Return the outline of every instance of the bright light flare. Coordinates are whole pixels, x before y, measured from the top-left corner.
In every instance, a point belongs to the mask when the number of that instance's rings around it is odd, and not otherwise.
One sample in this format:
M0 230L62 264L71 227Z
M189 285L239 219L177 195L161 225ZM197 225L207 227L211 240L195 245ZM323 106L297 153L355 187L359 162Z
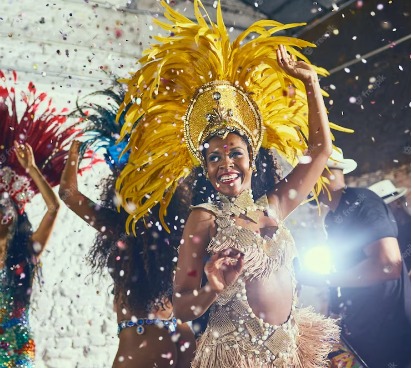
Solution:
M332 258L330 250L328 246L313 246L306 251L303 255L302 260L302 265L305 270L325 275L331 273L332 269Z

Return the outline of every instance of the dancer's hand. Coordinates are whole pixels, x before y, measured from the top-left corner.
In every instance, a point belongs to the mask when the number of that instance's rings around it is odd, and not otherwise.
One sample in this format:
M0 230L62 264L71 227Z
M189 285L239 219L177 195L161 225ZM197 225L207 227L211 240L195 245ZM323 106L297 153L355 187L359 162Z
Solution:
M77 191L77 171L79 155L79 150L82 142L75 140L72 143L68 152L68 157L66 161L65 166L62 173L60 184L59 194L61 198L66 203L67 198L73 194L72 191Z
M65 164L62 175L61 180L61 188L65 187L66 183L71 179L75 179L77 175L77 171L80 147L82 142L75 140L72 143L68 152L68 157Z
M79 141L77 140L74 140L71 145L69 151L69 157L76 158L74 157L78 157L81 144L83 144Z
M36 167L36 165L32 148L28 143L20 144L18 144L15 140L14 142L14 147L16 152L16 156L21 166L27 171L32 168Z
M71 145L69 151L69 155L75 154L79 154L79 150L82 143L82 142L74 140Z
M230 248L213 255L205 265L204 270L208 279L209 285L213 291L220 293L235 282L241 274L244 264L244 254L233 248Z
M277 58L279 66L289 75L298 79L304 82L309 81L314 78L317 78L317 74L314 69L310 65L303 61L297 61L289 54L284 46L281 44L277 50Z

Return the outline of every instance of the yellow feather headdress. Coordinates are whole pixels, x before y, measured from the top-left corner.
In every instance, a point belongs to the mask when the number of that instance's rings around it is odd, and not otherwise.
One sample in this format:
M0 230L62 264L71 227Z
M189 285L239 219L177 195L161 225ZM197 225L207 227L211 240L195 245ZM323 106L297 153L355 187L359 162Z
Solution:
M141 218L156 204L160 202L160 217L163 226L167 229L163 219L172 196L180 181L188 175L194 167L202 164L201 145L208 136L235 129L245 134L251 146L253 156L257 155L260 145L268 149L275 149L292 165L296 165L299 156L303 155L307 147L308 127L306 94L303 82L288 75L278 66L276 50L281 43L294 58L309 62L299 49L316 45L296 38L272 35L303 24L284 24L269 20L258 21L240 34L232 44L222 18L220 1L217 6L217 22L212 22L200 0L194 0L195 22L175 11L162 0L166 18L170 23L155 19L154 22L169 33L168 37L154 37L158 43L147 49L139 61L142 67L129 79L120 81L129 86L118 116L123 112L124 107L133 104L127 112L121 136L131 135L125 151L131 150L129 160L119 177L116 184L126 210L130 215L126 225L127 229ZM319 75L327 75L326 70L313 66ZM331 123L331 128L348 131ZM294 92L292 96L287 91L292 84ZM321 179L318 183L317 193L321 186ZM205 19L200 9L204 11Z

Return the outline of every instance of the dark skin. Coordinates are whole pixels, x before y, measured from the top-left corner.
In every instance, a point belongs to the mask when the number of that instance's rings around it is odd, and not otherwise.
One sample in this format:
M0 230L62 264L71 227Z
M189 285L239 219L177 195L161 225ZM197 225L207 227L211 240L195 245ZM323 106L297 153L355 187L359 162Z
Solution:
M195 349L195 341L193 333L187 324L179 324L176 331L180 336L177 342L172 341L168 331L153 325L144 327L146 332L142 335L138 335L135 328L126 328L119 334L119 347L113 363L113 368L143 368L155 366L161 368L189 368ZM77 170L79 159L80 142L74 141L70 149L68 158L62 175L59 195L69 208L90 225L100 232L103 230L112 235L113 231L107 223L107 211L113 216L119 215L110 209L102 208L78 190L77 177ZM169 319L174 311L169 300L163 300L165 308L154 311L148 316L143 307L140 311L132 311L122 302L123 298L119 297L114 306L118 322L125 320L130 320L135 317ZM180 348L186 343L183 352Z
M43 217L38 227L31 237L31 244L36 244L36 246L29 249L30 253L38 259L39 259L48 241L53 230L60 204L58 198L39 170L36 164L31 146L28 144L19 144L14 141L14 147L19 164L23 167L36 185L46 204L47 208L47 212ZM4 266L5 259L7 252L7 239L9 232L9 230L12 226L15 219L5 224L0 224L0 267Z
M186 223L180 248L174 287L174 310L176 317L184 321L192 320L203 314L214 302L219 294L237 280L243 269L243 255L234 249L228 249L213 255L204 263L208 256L206 248L216 233L215 216L205 209L196 209L191 212ZM322 172L332 148L326 111L316 74L309 65L303 62L295 62L287 53L285 48L281 46L277 51L279 66L289 74L303 81L306 88L309 110L309 150L307 154L311 159L309 163L297 165L288 177L267 193L269 205L279 216L278 220L268 217L262 212L257 224L242 216L233 216L236 224L261 234L272 234L278 223L287 217L308 195ZM230 133L223 139L215 137L208 141L209 145L206 151L206 160L208 179L217 191L233 198L251 187L252 163L249 154L250 150L246 143L236 134ZM292 278L285 266L270 275L268 280L248 281L246 285L249 303L255 315L272 324L280 324L286 321L290 313L292 301ZM209 281L201 288L201 277L204 269Z

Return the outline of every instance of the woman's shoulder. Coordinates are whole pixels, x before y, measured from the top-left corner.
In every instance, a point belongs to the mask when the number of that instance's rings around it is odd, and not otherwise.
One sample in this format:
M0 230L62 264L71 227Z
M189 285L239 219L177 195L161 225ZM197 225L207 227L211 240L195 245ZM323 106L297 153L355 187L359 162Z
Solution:
M206 203L190 207L192 208L184 228L184 233L189 234L193 233L194 230L199 237L205 236L206 237L210 237L212 232L214 234L215 223L218 216L218 209L212 204Z
M191 215L194 216L204 218L202 219L210 218L211 215L216 216L219 212L219 208L216 204L212 203L208 202L210 203L203 203L196 205L194 205L190 207L191 211Z

